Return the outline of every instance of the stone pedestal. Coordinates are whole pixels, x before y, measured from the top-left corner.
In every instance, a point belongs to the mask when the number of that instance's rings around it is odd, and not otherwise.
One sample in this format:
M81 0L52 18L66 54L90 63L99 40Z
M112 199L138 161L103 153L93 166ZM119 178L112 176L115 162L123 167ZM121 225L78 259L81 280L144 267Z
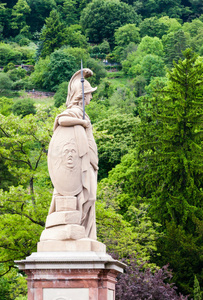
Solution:
M28 288L28 300L115 300L115 289L116 277L118 274L123 272L124 264L114 259L105 253L89 251L87 252L39 252L35 253L23 260L15 262L19 268L27 274Z

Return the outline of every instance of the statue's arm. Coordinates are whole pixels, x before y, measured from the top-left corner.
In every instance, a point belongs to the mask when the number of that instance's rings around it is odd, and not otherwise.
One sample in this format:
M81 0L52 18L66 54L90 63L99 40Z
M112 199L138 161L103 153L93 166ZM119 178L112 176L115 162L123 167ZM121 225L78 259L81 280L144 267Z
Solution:
M81 125L86 128L87 127L89 126L89 121L85 120L72 117L66 116L62 116L58 118L58 123L60 126L64 126L68 127L70 126Z

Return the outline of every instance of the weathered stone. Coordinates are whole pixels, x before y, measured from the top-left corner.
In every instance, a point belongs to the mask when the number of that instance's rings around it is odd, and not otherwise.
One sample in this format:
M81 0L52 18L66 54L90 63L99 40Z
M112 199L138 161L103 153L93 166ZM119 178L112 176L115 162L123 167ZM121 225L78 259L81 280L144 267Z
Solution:
M48 241L40 241L37 246L37 251L40 252L80 252L85 251L87 252L92 251L96 252L105 253L106 249L106 246L102 243L86 238L82 238L84 239L74 240L60 241L59 239L56 243L56 241L46 240Z
M95 207L97 184L98 158L97 147L93 135L91 123L90 119L82 107L89 104L92 98L92 94L98 87L93 88L86 79L83 80L83 86L81 83L81 69L72 76L69 82L68 88L67 105L67 109L56 117L54 125L54 132L49 145L48 154L48 167L50 176L54 187L54 191L50 208L49 216L56 212L78 210L83 218L81 224L85 227L86 237L97 240L96 231ZM47 227L63 224L71 224L69 217L67 222L61 221L58 223L53 215L51 219L47 218ZM86 68L82 70L84 78L94 75L90 69ZM77 197L76 205L67 197L62 196ZM80 224L73 220L73 224ZM54 218L55 223L51 222Z
M60 241L69 240L67 239L75 240L83 238L85 238L85 228L82 226L73 224L71 225L61 225L52 227L44 230L41 235L40 240L40 241L55 240L62 240Z
M46 224L46 228L47 228L59 225L72 224L78 224L78 226L81 222L81 215L79 211L67 211L65 212L55 212L47 216Z
M55 196L55 200L56 212L65 211L71 211L76 210L77 206L77 198L73 196Z

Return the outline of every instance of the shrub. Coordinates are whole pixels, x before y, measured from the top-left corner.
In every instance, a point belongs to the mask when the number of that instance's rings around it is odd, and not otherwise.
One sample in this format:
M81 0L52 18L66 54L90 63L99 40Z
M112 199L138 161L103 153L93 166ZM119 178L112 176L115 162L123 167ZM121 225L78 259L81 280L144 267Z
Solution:
M106 77L107 73L107 71L106 71L103 63L92 58L90 58L86 61L85 66L85 67L90 68L93 72L93 76L88 79L88 80L92 86L99 84L101 79L102 78Z
M12 83L13 83L11 79L9 78L8 74L2 73L0 73L0 93L3 93L11 89L12 87Z
M15 115L21 115L23 117L30 114L35 114L36 112L35 105L34 107L34 103L31 99L27 98L29 99L21 99L16 101L13 105L12 110Z
M56 93L55 93L54 97L55 103L54 101L54 106L58 108L59 107L65 103L66 101L67 94L68 88L68 82L64 82L60 84L58 88Z
M19 34L15 37L14 41L20 45L21 46L25 46L29 45L30 41L28 38L21 34Z
M5 97L1 97L0 100L0 113L3 115L8 116L11 112L12 110L13 100L9 98Z
M19 67L17 68L15 68L8 71L7 73L9 77L12 81L16 81L21 79L25 77L27 73L26 70L22 69L24 68Z
M50 55L50 62L48 66L48 70L44 73L44 86L47 90L56 91L59 85L63 82L69 80L72 76L77 70L77 63L75 57L67 53L60 49L61 50L57 50Z
M116 300L132 300L136 299L143 300L147 299L156 300L186 300L188 299L187 295L185 298L183 295L177 295L176 288L173 283L168 283L172 278L171 272L168 270L168 266L165 266L160 269L156 269L154 274L150 268L145 268L145 264L141 264L134 258L130 258L130 264L126 268L125 273L120 275L116 287Z

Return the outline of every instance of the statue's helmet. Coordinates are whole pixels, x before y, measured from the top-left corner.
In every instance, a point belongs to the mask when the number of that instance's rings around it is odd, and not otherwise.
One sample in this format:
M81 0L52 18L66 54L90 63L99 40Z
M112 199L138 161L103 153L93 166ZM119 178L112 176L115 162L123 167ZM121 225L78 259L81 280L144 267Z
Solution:
M74 74L70 80L68 87L68 93L67 97L66 106L70 105L72 103L76 100L78 100L82 98L82 92L81 73L81 69ZM97 87L91 87L90 83L85 79L84 80L84 94L92 93L92 92L96 91ZM85 78L86 78L92 76L93 74L93 73L90 69L86 68L82 70Z

